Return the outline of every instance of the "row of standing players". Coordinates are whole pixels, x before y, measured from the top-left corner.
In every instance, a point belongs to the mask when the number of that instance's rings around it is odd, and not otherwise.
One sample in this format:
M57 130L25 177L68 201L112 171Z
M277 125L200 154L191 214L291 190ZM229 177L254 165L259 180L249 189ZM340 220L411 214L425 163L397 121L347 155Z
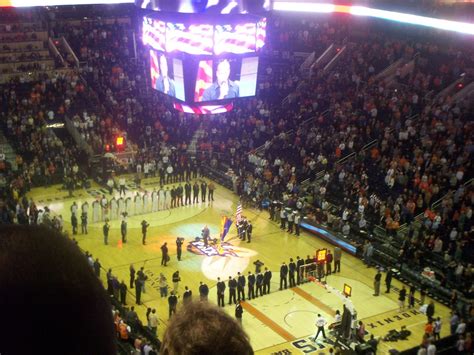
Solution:
M236 303L241 300L245 302L245 288L247 285L247 299L253 299L270 293L270 285L272 277L272 272L266 267L262 270L264 263L257 259L254 263L256 268L255 274L249 271L247 277L239 272L236 277L229 276L227 284L219 278L217 284L217 294L218 306L225 307L225 289L229 288L229 295L228 304ZM316 264L316 260L308 255L306 261L298 256L295 261L291 257L288 266L284 261L280 267L280 290L287 289L289 282L289 287L295 287L300 284L306 282L308 275L313 271ZM336 247L334 251L334 272L340 272L341 249ZM331 263L326 264L328 274L332 273ZM332 255L329 250L327 254Z
M229 289L229 295L228 304L234 304L241 300L245 302L246 298L250 300L270 293L270 285L272 277L272 272L266 267L262 270L264 263L259 260L254 261L255 269L255 273L249 271L247 277L238 271L237 277L229 276L227 284L219 277L217 284L217 300L219 306L225 307L225 290ZM291 257L288 266L284 261L280 267L280 290L287 289L289 280L289 287L291 288L306 282L308 275L313 271L316 264L315 259L309 256L305 260L297 256L296 261ZM137 273L132 264L130 270L130 289L136 288L136 303L140 305L141 294L145 289L145 282L147 279L143 266ZM340 272L340 260L341 250L337 246L334 251L334 272ZM199 289L200 299L207 299L209 290L208 286L201 282ZM164 243L162 247L162 265L166 266L169 259L167 243ZM183 238L178 237L176 241L178 261L181 261ZM175 285L173 295L176 296L177 290L177 283L181 281L178 270L173 275L172 281ZM331 263L326 264L328 274L331 274ZM332 255L329 250L327 255ZM247 293L244 291L247 285ZM108 274L107 280L111 278Z
M125 243L127 242L127 227L126 214L123 214L121 225L121 230L122 242ZM146 240L149 224L146 220L142 220L141 224L142 236L142 244L146 246ZM108 246L108 238L110 227L107 219L103 226L103 230L104 244ZM250 235L247 228L248 241L250 242L252 228L250 224ZM214 201L213 192L212 195L209 191L209 202ZM177 206L172 204L172 208L175 207L179 207L179 203ZM205 196L202 201L205 202ZM162 253L163 251L163 245L162 247ZM87 235L87 228L86 233ZM74 232L74 226L73 229ZM166 267L166 261L165 264ZM166 247L166 242L165 245Z
M342 253L340 247L335 247L333 255L329 249L326 256L326 262L323 264L317 262L316 258L309 255L304 260L297 255L296 262L291 257L288 266L284 261L280 267L280 290L287 288L289 283L290 288L300 284L306 280L308 275L315 272L319 279L325 274L329 275L333 272L340 272L340 266ZM256 268L254 275L249 270L247 278L239 272L237 278L229 276L228 285L226 286L225 282L218 278L217 289L218 302L219 306L225 306L224 295L227 286L229 290L229 304L245 299L245 286L248 286L247 298L250 299L270 293L270 282L272 278L272 272L265 267L265 271L262 273L263 262L258 260L254 262ZM249 242L251 240L252 226L250 222L244 217L239 223L238 227L239 237L243 240L247 236ZM161 246L162 256L161 265L166 266L170 259L167 241ZM184 238L177 237L176 241L177 259L181 260ZM144 284L146 277L139 272L137 280L134 279L135 271L131 269L131 276L130 287L133 288L134 282L137 281ZM142 223L142 242L145 244L147 229L149 225L145 220ZM142 286L138 288L137 303L139 303ZM126 243L126 233L124 237L122 229L122 240ZM176 282L175 275L173 275L173 282ZM334 261L334 271L332 267Z
M196 180L193 186L189 181L185 183L184 188L180 184L176 187L172 186L171 190L161 188L158 192L154 190L152 194L152 200L155 193L157 199L161 194L161 190L164 195L163 200L169 199L169 202L164 204L164 208L174 208L199 203L199 197L201 197L201 202L206 203L206 195L209 202L210 203L214 201L215 184L211 182L208 185L204 180L199 187L199 185ZM86 200L81 207L81 213L80 217L81 227L81 234L88 234L88 204ZM71 223L73 236L77 234L79 225L77 215L79 208L74 201L71 210ZM100 202L94 200L94 203L99 203L102 210L107 210L109 207L109 201L103 196ZM119 184L119 188L120 196L126 193L125 180ZM127 213L121 213L122 217L122 222L121 229L126 231L126 219ZM103 229L104 235L104 241L108 236L109 226L104 225ZM125 239L122 232L122 241L126 243L126 232L125 234ZM106 218L106 224L108 224L108 220Z

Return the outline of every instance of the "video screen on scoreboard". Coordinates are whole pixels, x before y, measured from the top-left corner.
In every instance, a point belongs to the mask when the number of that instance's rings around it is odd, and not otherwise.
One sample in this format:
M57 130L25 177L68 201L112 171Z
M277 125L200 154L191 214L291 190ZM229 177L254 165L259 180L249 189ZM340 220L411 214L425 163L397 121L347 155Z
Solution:
M166 51L171 52L178 51L198 55L212 55L213 51L213 32L214 30L213 25L204 24L190 25L179 23L174 23L168 22L166 28Z
M200 102L215 101L245 97L255 96L257 80L258 66L258 57L248 57L244 58L225 58L217 60L201 60L197 70L194 94L194 102Z
M257 27L256 23L246 23L242 24L238 24L216 25L214 35L214 54L219 55L225 53L230 53L239 54L255 52L256 50L256 37Z
M144 45L148 45L152 48L156 50L165 51L166 43L166 22L154 19L148 17L144 17L143 22L143 30L142 28L143 33L142 37Z
M174 97L180 100L185 101L184 81L182 60L168 57L164 54L150 49L150 64L151 84L154 89L172 97Z
M147 9L157 11L188 13L228 14L260 13L270 11L271 9L271 0L135 0L135 5L143 9Z

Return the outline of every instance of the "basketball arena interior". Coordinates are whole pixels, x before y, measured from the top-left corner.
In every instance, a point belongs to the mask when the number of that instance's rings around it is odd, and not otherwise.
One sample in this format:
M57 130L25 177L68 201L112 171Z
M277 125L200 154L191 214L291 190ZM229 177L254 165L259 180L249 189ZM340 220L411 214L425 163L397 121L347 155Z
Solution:
M465 0L95 0L0 0L0 302L2 327L0 354L184 354L473 354L474 308L473 170L474 136L474 2Z

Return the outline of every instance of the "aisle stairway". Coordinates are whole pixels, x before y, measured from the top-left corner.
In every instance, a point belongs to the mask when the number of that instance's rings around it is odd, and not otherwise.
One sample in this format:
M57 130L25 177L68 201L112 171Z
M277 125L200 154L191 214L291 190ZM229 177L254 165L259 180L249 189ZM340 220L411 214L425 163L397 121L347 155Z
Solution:
M187 149L188 154L193 154L193 155L197 153L197 144L199 139L203 137L205 132L201 125L195 132L189 145L188 146L188 151Z

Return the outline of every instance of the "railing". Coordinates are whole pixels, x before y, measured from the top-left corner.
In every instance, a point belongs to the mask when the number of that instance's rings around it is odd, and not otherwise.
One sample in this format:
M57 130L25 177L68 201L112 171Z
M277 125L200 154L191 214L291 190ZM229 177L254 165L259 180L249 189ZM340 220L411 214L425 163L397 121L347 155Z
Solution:
M49 48L56 58L60 58L59 59L64 67L66 67L67 66L65 61L63 57L60 53L56 46L51 38L48 38L48 44Z
M331 60L324 68L325 73L326 72L330 70L332 68L339 58L340 57L344 54L347 48L347 47L345 44L341 49Z
M453 99L453 102L458 102L462 100L467 96L473 92L474 92L474 82L471 82L465 87L454 95L452 99Z
M316 52L313 51L305 60L301 65L300 68L300 72L303 73L307 72L308 71L315 60Z
M463 81L463 77L460 77L452 83L447 87L437 94L434 99L435 102L438 102L440 98L444 97L450 94L454 90L457 85Z
M61 44L63 45L66 50L72 57L73 58L77 68L81 67L80 66L80 64L79 60L76 55L72 49L64 36L63 35L60 39Z
M89 157L92 157L93 153L93 151L89 144L83 139L78 131L72 122L69 118L65 117L65 124L68 131L73 138L77 145L88 154Z
M403 58L401 58L396 61L388 66L387 68L383 70L373 78L375 79L373 80L377 81L385 78L393 74L396 70L403 62Z
M331 55L330 54L333 50L335 46L335 45L333 42L323 53L310 67L310 69L312 69L316 67L320 64L323 63L327 56Z

